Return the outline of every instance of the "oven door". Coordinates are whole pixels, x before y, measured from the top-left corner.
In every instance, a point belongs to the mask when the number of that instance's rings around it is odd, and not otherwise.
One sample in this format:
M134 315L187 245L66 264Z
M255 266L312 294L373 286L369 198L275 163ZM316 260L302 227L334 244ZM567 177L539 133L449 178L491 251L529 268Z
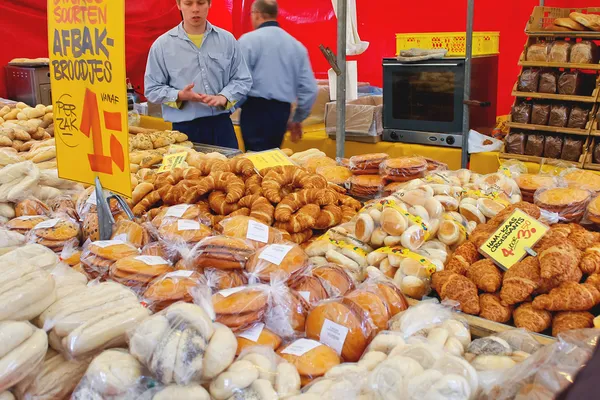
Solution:
M384 128L393 129L460 134L462 130L462 117L464 90L464 59L457 60L434 60L417 63L404 63L394 60L385 60L383 65L384 75L383 104L384 120Z

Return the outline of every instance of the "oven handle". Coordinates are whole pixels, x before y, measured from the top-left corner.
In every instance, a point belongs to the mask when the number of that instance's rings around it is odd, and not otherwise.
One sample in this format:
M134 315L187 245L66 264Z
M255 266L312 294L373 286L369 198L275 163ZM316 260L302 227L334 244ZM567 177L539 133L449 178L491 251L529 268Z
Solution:
M429 64L420 64L400 63L395 63L391 62L393 63L388 63L384 64L384 66L389 65L399 65L409 67L436 67L453 66L457 66L460 64L456 63L449 63Z

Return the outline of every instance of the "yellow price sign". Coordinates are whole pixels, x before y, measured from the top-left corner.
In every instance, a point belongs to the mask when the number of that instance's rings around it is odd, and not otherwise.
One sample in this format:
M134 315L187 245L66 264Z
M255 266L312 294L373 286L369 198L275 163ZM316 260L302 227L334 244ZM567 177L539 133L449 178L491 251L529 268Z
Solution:
M163 157L163 161L161 166L159 167L158 172L163 172L173 170L174 168L181 167L187 158L188 152L181 152L179 153L168 154Z
M125 0L95 0L82 7L80 2L48 0L47 6L49 66L54 112L58 175L63 178L93 185L97 176L105 189L131 197L131 185L128 143L128 114L126 89L125 48Z
M279 149L273 149L266 151L246 154L246 158L251 160L256 170L259 171L265 168L280 166L291 165L296 165Z
M517 208L510 216L479 249L481 253L487 256L503 269L507 270L522 259L527 254L534 254L532 248L546 233L549 229L548 227Z

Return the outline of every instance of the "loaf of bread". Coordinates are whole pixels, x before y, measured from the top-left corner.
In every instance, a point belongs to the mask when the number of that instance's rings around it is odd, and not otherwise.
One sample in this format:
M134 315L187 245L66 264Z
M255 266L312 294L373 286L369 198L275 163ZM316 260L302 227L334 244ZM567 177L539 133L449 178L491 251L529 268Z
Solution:
M527 69L524 69L521 74L519 78L518 85L518 90L522 92L537 92L539 83L540 75L540 70L535 68L531 68Z
M563 141L563 137L560 135L548 135L545 137L544 150L544 157L551 158L559 159L561 155L562 151Z
M560 40L553 42L550 46L548 57L548 61L558 63L565 63L569 61L571 45L570 43L565 41Z
M535 102L532 107L531 123L537 125L547 125L549 120L550 112L550 104L544 103Z
M559 104L552 104L550 108L550 114L548 122L548 126L562 127L566 127L568 122L569 116L569 108L566 104L562 104L558 103Z
M568 122L567 127L572 128L581 129L585 129L588 119L590 111L590 107L586 105L581 104L579 105L574 105L571 110Z
M588 41L584 40L580 42L573 45L571 51L571 62L579 64L593 64L598 63L598 46L592 41Z
M548 45L545 43L539 43L531 45L527 48L527 52L526 57L527 61L533 61L544 62L548 61Z
M527 137L524 133L515 133L511 132L505 139L505 149L507 153L517 154L521 154L521 155L525 153L525 148Z
M544 147L544 134L529 134L527 140L525 150L525 154L527 155L540 157L543 155Z
M531 119L532 103L525 101L520 101L515 104L512 109L511 116L512 122L520 123L529 124Z
M565 138L561 155L561 159L569 161L577 162L581 156L583 151L584 139L583 137L573 136L566 136Z
M545 71L541 73L538 90L541 93L546 93L555 94L557 91L557 84L558 76L555 71Z

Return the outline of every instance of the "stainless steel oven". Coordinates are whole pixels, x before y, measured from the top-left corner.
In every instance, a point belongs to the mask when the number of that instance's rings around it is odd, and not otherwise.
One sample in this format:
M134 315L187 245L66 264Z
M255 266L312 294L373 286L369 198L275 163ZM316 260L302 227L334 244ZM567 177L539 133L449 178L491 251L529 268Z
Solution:
M465 72L465 58L448 58L411 63L400 62L394 58L388 58L383 60L383 110L384 140L458 147L462 145L462 128ZM482 130L494 128L496 113L497 75L497 55L472 58L471 99L480 101L485 107L471 107L470 112L470 128Z

